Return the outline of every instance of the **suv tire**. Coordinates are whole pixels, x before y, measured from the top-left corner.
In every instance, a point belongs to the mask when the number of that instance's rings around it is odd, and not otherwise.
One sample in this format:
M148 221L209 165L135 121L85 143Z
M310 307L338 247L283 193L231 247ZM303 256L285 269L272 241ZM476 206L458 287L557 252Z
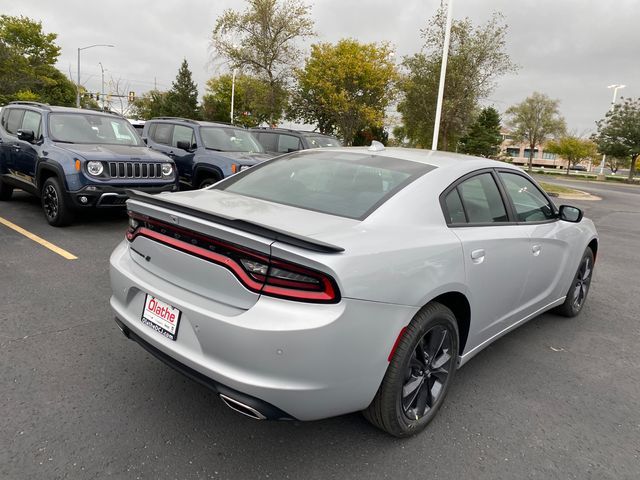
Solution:
M13 187L9 185L8 185L0 180L0 201L7 201L11 199L13 191Z
M44 182L41 193L41 201L45 217L50 225L58 227L66 226L72 222L73 218L73 213L68 205L59 181L56 177L49 177Z

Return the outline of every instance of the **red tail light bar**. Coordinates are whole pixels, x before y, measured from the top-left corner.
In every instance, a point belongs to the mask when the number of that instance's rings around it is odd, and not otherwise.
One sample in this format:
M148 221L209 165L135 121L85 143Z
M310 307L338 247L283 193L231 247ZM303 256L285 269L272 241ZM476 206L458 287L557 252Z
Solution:
M340 295L335 281L329 276L323 273L295 263L265 255L259 252L154 219L130 213L130 225L126 233L127 240L131 242L140 236L145 237L180 251L214 263L228 269L248 289L254 292L284 299L317 303L336 303L340 301Z

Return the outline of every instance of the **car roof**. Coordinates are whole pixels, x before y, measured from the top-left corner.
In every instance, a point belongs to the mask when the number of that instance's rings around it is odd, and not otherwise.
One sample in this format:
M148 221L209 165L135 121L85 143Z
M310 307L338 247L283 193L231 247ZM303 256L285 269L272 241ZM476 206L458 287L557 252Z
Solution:
M160 117L155 117L145 121L148 122L176 123L186 123L192 125L204 126L225 127L230 127L240 129L244 129L244 127L238 125L234 125L229 123L219 122L215 122L203 121L179 117L165 116Z
M335 136L313 131L303 130L298 130L282 128L273 127L252 127L250 131L270 132L281 133L288 133L297 134L305 136L319 136L329 138L336 138Z
M89 113L104 116L112 117L114 116L122 118L118 113L104 111L96 109L84 109L80 108L50 105L38 102L22 101L13 101L4 106L11 107L15 107L37 109L50 112L63 113Z
M440 168L467 166L471 169L488 168L495 168L499 167L520 170L520 169L504 162L469 155L450 152L428 150L424 149L395 147L376 150L371 150L370 147L332 147L330 151L350 153L360 153L377 156L388 157L431 165ZM317 151L314 149L301 151L296 153L314 154ZM321 149L325 151L328 149Z

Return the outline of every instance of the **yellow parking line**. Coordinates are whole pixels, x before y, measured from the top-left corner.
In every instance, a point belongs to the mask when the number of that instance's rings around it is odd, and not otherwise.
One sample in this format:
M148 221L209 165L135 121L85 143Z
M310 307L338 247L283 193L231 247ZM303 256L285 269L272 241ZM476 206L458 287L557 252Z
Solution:
M1 217L0 218L0 223L8 227L50 250L59 255L69 260L74 260L78 258L69 252L53 244L9 221Z

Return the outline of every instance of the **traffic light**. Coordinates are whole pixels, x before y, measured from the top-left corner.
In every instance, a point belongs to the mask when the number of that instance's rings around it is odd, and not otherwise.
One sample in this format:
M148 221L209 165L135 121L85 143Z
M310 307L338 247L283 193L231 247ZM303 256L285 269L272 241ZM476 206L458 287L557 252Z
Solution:
M100 94L98 93L96 93L95 97L96 101L99 101L100 99Z
M134 91L130 91L128 94L128 101L130 102L134 102L135 100L135 93Z

